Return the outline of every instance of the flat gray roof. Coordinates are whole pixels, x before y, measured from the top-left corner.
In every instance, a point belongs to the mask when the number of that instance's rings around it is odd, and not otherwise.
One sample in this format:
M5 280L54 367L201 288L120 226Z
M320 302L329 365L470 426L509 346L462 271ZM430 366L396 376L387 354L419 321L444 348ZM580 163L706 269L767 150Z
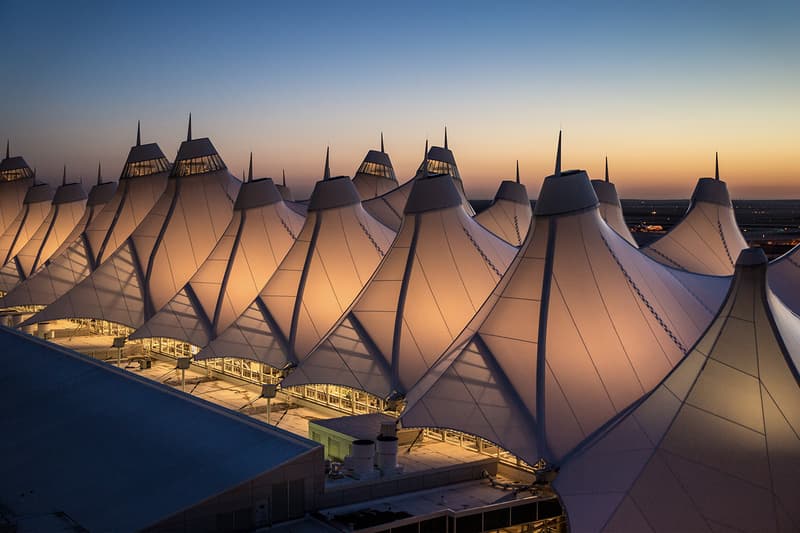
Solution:
M0 504L17 516L37 514L63 513L76 523L90 531L137 530L252 479L320 445L314 442L87 357L0 326L0 403L3 407L3 436L0 443Z

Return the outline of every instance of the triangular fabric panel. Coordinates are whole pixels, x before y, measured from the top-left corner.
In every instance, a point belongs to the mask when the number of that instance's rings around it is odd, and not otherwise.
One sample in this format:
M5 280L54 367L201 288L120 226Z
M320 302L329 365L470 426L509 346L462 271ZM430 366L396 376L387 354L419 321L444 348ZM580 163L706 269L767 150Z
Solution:
M13 259L16 266L14 275L9 276L5 268L0 275L0 289L7 292L42 267L47 260L69 239L73 239L83 231L91 213L91 209L86 209L86 195L79 195L74 201L55 203L51 205L50 211L45 219L26 244Z
M665 235L643 249L644 253L663 264L691 272L703 274L728 276L733 273L736 259L740 251L748 247L739 229L723 182L712 180L721 191L709 200L705 200L702 193L706 192L710 178L702 178L698 184L692 203L685 217Z
M87 278L42 311L30 319L30 323L69 317L96 318L136 328L165 305L182 288L212 251L230 221L233 204L232 197L239 182L224 169L197 175L171 177L162 197L123 246Z
M460 206L407 215L400 232L388 255L351 311L362 337L362 351L356 351L350 340L351 323L343 324L340 329L348 330L333 335L316 351L299 364L304 375L291 375L283 382L287 385L327 382L326 369L333 365L334 360L341 358L346 368L359 366L356 362L368 357L381 358L373 368L377 370L393 368L396 375L375 381L381 387L363 390L382 397L388 396L392 390L385 387L389 384L402 394L414 385L462 331L492 291L514 257L515 249L475 223ZM354 375L340 384L361 388L363 381ZM399 312L401 324L399 339L395 336ZM330 354L336 354L333 361Z
M33 178L24 178L11 181L0 181L0 235L6 232L19 215L23 208L23 202L27 192L34 182Z
M270 278L286 255L302 227L304 219L289 208L282 201L250 209L235 211L233 219L211 254L190 281L169 303L134 334L131 338L160 337L174 338L202 347L227 328L243 313ZM245 183L242 190L250 185Z
M4 298L3 305L49 305L87 277L95 266L102 263L123 245L159 200L167 185L168 172L162 171L151 175L121 178L112 198L104 205L94 207L99 211L88 224L83 234L65 242L61 252L56 252L43 269L21 284Z
M521 189L520 201L515 201L511 199L502 197L498 194L490 206L476 215L475 220L488 230L513 246L520 246L525 240L532 216L532 210L523 186L512 182L502 182L507 187L517 187Z
M367 200L363 202L363 208L373 217L379 221L384 225L395 231L399 231L402 221L404 208L413 185L413 179L380 196Z
M218 357L239 357L258 360L279 368L305 357L326 335L347 310L363 287L372 276L395 236L394 232L370 216L358 203L319 210L309 210L303 229L274 274L247 311L197 355L198 359ZM353 187L353 195L358 196Z
M497 442L532 465L542 458L552 463L561 459L588 437L654 387L683 358L713 318L726 293L729 279L692 275L666 268L646 257L617 234L601 218L596 208L554 216L538 216L519 254L490 299L453 346L459 352L476 333L497 366L495 371L507 376L513 398L539 426L537 449L542 456L526 455L531 448L517 450L514 443ZM408 396L408 407L403 416L404 425L460 428L466 421L456 414L446 419L428 417L426 411L416 406L439 379L448 379L450 362L459 360L457 355L443 358ZM457 401L475 401L465 396Z
M772 291L791 309L793 313L800 315L800 245L797 245L769 265L768 274L769 285Z
M800 483L800 384L788 343L783 343L784 331L800 332L800 320L769 294L765 284L766 259L761 252L762 262L740 263L730 295L718 317L688 357L652 393L563 464L554 485L566 507L571 531L617 531L638 522L646 522L654 531L793 531L800 528L800 511L796 504Z
M4 261L4 264L10 261L17 255L33 236L39 228L45 221L50 213L51 204L50 200L51 196L40 201L26 203L21 211L12 223L0 237L0 261ZM41 184L36 187L43 187Z

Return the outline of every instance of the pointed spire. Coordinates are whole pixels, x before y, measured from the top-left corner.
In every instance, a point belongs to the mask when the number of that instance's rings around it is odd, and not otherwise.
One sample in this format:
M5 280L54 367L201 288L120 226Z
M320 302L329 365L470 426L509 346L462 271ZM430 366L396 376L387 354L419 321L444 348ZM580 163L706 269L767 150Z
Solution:
M382 153L385 152L384 145L384 141L383 132L380 133L381 147L381 151Z
M519 162L520 161L516 160L516 183L519 184L520 184L520 179Z
M253 154L254 153L250 152L250 157L248 171L248 176L247 181L252 181L253 179Z
M136 142L136 146L141 146L141 137L140 122L141 121L137 120L137 129Z
M605 160L605 181L608 182L609 182L609 176L608 163L608 159L606 155Z
M188 126L187 138L187 142L192 140L192 116L190 111L189 115Z
M331 175L330 175L329 154L329 145L326 150L326 155L324 172L323 179L326 180L330 179Z
M101 169L101 164L99 160L98 162L97 181L97 185L98 185L102 184Z
M715 152L715 179L718 180L720 179L719 174L719 167L718 156L718 152Z
M286 180L285 169L282 169L282 184L285 188L286 184Z
M561 129L559 132L557 150L555 165L555 169L554 176L561 176L561 148L562 134Z
M447 128L445 125L444 134L444 147L445 149L449 149L448 146L448 139L447 132Z
M423 178L427 178L428 176L428 150L429 152L428 140L426 139L424 156L423 163Z
M10 156L10 141L11 140L7 139L6 153L6 157L4 158L8 159Z
M65 185L66 185L66 166L65 164L63 168L62 179L62 186Z

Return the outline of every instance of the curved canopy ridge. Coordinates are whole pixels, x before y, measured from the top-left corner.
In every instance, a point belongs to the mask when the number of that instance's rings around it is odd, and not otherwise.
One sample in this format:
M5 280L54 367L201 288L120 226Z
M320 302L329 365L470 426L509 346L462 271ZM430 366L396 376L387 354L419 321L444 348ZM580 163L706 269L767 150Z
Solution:
M777 300L765 284L766 258L760 249L743 250L730 293L723 309L696 347L651 394L566 461L553 484L565 504L572 532L636 530L647 531L797 531L800 527L800 508L796 505L800 486L800 389L797 370L799 319Z
M239 192L233 217L225 232L210 255L192 278L168 304L133 334L130 338L166 337L181 340L197 346L204 346L229 326L244 312L277 269L303 226L304 218L287 207L271 179L244 182Z
M599 202L598 208L601 216L611 228L632 245L638 247L637 243L631 233L625 220L615 185L611 181L592 179L591 183L598 198Z
M403 218L403 212L411 190L414 180L422 174L418 173L415 177L401 185L382 195L362 202L364 209L373 217L379 221L384 225L395 231L399 231Z
M503 180L493 202L488 208L475 215L475 220L491 232L514 246L520 246L524 240L530 225L532 210L525 186L520 183L508 180Z
M725 182L712 178L700 178L693 194L690 206L684 218L665 235L643 249L644 253L664 264L687 271L704 274L719 275L729 275L733 273L735 260L739 252L748 246L737 225Z
M92 210L87 208L87 196L80 183L71 183L59 187L56 191L49 212L42 223L27 242L13 258L0 269L0 289L7 292L34 273L69 239L74 239L84 229Z
M4 266L17 255L33 236L49 214L54 193L53 189L47 183L33 184L26 192L22 209L0 238L0 265Z
M27 322L32 323L68 317L95 318L123 324L137 329L172 299L203 263L223 234L233 214L233 200L240 184L227 170L207 138L183 142L164 193L128 239L103 263L86 278Z
M80 282L121 247L151 211L165 191L168 179L170 165L156 143L132 146L112 198L99 209L100 205L93 208L100 211L90 221L81 235L72 241L68 239L69 245L63 252L54 254L50 261L39 271L8 294L2 301L4 305L48 305L55 301ZM104 183L97 186L106 192L111 184Z
M264 288L240 317L197 355L197 359L220 357L238 357L257 360L279 368L303 358L319 343L347 310L376 269L395 237L395 233L370 216L362 207L352 182L346 175L316 182L305 223L296 240Z
M367 200L384 194L397 187L398 183L389 155L383 151L370 150L366 155L353 178L353 182L362 200Z
M797 245L769 265L768 272L768 281L771 289L783 302L787 306L796 314L800 314L800 245Z
M547 178L538 204L549 216L536 216L524 245L485 305L446 354L408 395L403 422L406 426L447 427L478 435L498 444L532 465L541 459L556 463L599 428L655 386L678 363L710 323L727 290L729 279L698 276L663 267L634 249L601 219L596 206L584 207L593 192L587 176L581 170Z
M386 258L347 316L326 340L300 364L283 382L285 386L313 383L333 383L361 389L381 397L406 393L430 367L463 329L485 301L514 257L516 250L477 224L465 211L451 175L442 175L415 180L402 227ZM443 198L450 198L449 204L431 206Z
M459 172L454 159L453 153L449 149L434 146L426 151L427 156L420 165L415 175L410 180L382 195L365 201L363 205L366 210L384 225L398 232L402 223L404 210L414 181L424 176L446 174L452 176L465 210L469 216L475 216L475 211L465 195ZM427 173L424 167L427 160Z

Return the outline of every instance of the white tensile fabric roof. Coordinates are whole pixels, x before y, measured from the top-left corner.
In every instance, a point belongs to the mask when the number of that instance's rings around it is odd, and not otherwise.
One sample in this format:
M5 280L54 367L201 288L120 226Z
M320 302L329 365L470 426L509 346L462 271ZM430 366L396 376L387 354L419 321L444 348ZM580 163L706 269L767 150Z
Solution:
M123 245L154 206L165 190L170 166L156 143L142 145L138 144L132 147L113 196L88 223L84 231L73 239L67 239L65 248L56 252L44 267L8 294L2 301L2 305L49 305L84 279ZM111 185L102 183L103 191ZM89 202L93 203L91 192Z
M515 249L477 224L466 212L452 177L447 174L416 179L407 203L402 227L386 258L347 316L324 342L305 359L301 359L297 368L284 379L284 386L312 383L333 383L361 389L381 397L406 393L429 368L467 324L490 294L516 253Z
M270 280L244 313L195 357L201 359L227 356L259 360L275 367L281 367L305 357L324 337L347 310L374 272L395 237L395 233L376 220L363 209L357 192L349 177L342 176L318 181L312 194L305 223L296 240Z
M362 201L380 196L398 187L397 180L389 155L381 149L381 151L371 150L367 153L352 180L357 190Z
M597 430L653 388L682 359L710 323L725 295L730 279L695 275L667 268L646 257L617 234L599 216L596 196L584 171L558 172L545 180L526 242L488 301L452 347L407 396L408 406L401 419L406 427L447 427L484 437L533 465L541 459L554 465Z
M525 186L518 182L505 180L502 181L492 204L486 209L474 216L475 220L492 233L514 246L520 246L525 240L532 216L532 210Z
M768 272L768 280L770 288L783 302L787 306L796 314L800 314L800 245L797 245L780 257L776 259L769 265Z
M553 483L566 507L572 532L615 531L797 531L800 527L800 508L797 504L800 487L800 386L798 375L800 319L785 307L766 286L766 257L760 249L749 249L740 254L732 289L722 310L696 347L650 395L566 462Z
M19 156L11 157L9 143L6 145L6 157L0 161L0 236L4 233L16 218L23 208L23 203L27 190L34 182L33 172L23 158Z
M8 292L43 266L54 254L60 250L65 242L74 240L83 230L93 214L99 211L88 205L87 196L80 183L71 183L59 187L56 191L48 215L28 242L13 259L0 270L0 289ZM110 192L102 198L105 202L113 192L115 184L107 184L103 192ZM99 198L96 192L95 199Z
M465 195L459 172L452 153L449 149L434 146L426 151L426 157L420 165L414 177L396 188L380 196L364 201L363 206L366 211L384 225L395 231L399 231L403 218L404 209L412 187L413 181L426 175L448 174L453 177L465 210L470 216L474 216L475 212ZM425 168L427 160L427 173Z
M34 182L33 178L25 178L12 181L0 181L0 234L4 233L15 220L23 208L23 202L28 190Z
M700 178L692 196L690 207L683 219L665 235L642 249L644 253L664 264L691 272L715 275L729 275L733 273L735 260L741 250L747 248L747 244L739 230L725 182L714 178Z
M0 237L0 266L4 266L17 255L33 236L49 214L54 193L53 189L47 183L37 183L27 189L22 208L14 220Z
M277 269L303 226L304 218L288 208L270 178L244 182L239 191L232 220L211 254L185 287L162 309L129 338L166 337L182 340L197 346L204 346L229 326L244 312Z
M232 217L233 201L241 183L228 172L210 141L203 138L182 142L165 191L157 203L124 244L89 276L28 321L32 323L70 317L101 319L137 328L171 300L194 274L216 245Z
M598 208L601 218L616 232L633 246L638 247L636 242L632 235L624 218L622 209L614 183L606 180L600 180L592 179L591 183L599 201Z

